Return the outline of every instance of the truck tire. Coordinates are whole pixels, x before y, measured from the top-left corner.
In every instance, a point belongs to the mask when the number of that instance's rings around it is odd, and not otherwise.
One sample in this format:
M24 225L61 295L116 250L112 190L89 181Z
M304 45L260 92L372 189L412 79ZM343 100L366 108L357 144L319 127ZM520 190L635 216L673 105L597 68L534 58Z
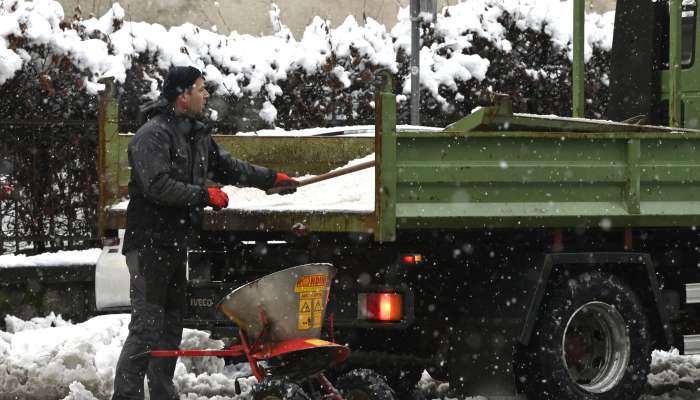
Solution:
M651 345L649 326L644 307L632 289L614 275L594 272L581 274L564 282L553 289L543 303L530 343L516 358L516 372L524 390L529 398L546 399L593 400L635 400L640 397L650 369Z
M333 384L341 394L345 400L397 400L398 398L393 390L388 384L383 376L372 370L366 369L355 369L339 377Z
M282 380L274 379L266 379L255 385L253 389L253 400L310 400L310 397L302 390L300 386L294 383Z

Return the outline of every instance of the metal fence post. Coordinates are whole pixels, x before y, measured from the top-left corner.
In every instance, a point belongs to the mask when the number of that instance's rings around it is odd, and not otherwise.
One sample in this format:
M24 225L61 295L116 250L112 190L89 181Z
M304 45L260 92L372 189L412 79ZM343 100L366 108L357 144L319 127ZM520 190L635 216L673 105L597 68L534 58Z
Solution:
M413 125L420 125L420 119L420 46L420 0L411 0L410 4L411 26L411 52L410 65L411 87L410 122Z

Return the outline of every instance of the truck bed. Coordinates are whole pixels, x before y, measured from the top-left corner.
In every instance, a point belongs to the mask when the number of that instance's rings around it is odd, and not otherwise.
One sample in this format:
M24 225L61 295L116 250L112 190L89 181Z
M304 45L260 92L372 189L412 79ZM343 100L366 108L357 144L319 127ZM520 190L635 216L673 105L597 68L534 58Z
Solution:
M220 136L217 141L238 157L297 175L325 172L376 151L377 167L374 180L367 179L345 190L375 190L375 203L361 210L339 210L334 208L272 209L232 209L207 213L204 228L210 230L276 232L303 229L316 232L349 232L372 233L377 241L393 241L398 230L570 227L630 227L695 226L700 223L700 131L560 117L514 114L508 102L480 109L438 132L397 131L395 101L393 94L381 93L375 137L252 137ZM123 194L128 178L125 153L127 137L112 134L108 163L118 176L107 179L113 198ZM107 213L107 227L124 227L123 211L112 210Z
M392 240L399 229L481 229L486 228L597 227L607 229L621 227L696 226L700 220L700 191L696 189L700 178L700 131L561 117L513 114L509 98L492 107L481 108L437 133L394 132L394 120L386 118L394 112L393 94L382 94L383 117L378 124L381 143L377 155L381 189L377 208L379 240Z

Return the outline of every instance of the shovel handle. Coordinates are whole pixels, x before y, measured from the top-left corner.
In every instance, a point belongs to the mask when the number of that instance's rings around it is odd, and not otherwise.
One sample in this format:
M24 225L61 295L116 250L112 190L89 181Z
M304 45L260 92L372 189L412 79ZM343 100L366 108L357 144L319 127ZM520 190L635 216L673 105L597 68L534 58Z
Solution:
M375 160L371 160L335 170L330 172L304 179L297 180L298 184L297 187L305 186L314 183L330 179L375 166ZM279 192L290 188L291 187L278 186L266 190L267 195L279 193Z

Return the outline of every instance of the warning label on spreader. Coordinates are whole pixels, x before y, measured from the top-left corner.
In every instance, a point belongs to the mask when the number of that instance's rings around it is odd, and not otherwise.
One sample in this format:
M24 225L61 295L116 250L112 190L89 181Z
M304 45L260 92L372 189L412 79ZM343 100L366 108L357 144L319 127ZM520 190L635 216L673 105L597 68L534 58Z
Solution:
M324 296L328 278L327 275L307 275L298 279L295 286L295 292L300 294L298 318L298 330L306 330L314 328L320 328L322 324L324 307Z
M307 275L300 277L297 281L295 285L295 292L299 293L303 292L314 291L320 291L324 290L327 284L328 277L324 274L320 274L316 275Z

